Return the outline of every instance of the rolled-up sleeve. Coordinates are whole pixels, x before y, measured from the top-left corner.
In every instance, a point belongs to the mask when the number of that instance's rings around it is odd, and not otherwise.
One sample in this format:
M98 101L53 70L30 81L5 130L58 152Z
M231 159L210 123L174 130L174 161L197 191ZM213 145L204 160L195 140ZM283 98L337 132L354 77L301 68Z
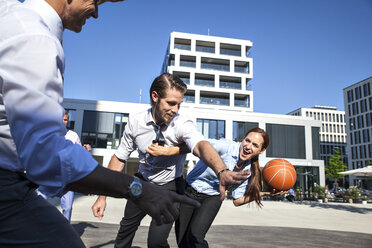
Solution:
M115 151L115 156L121 160L127 161L129 157L132 152L137 148L137 146L134 141L134 135L135 135L132 131L136 129L132 126L136 124L134 124L131 117L129 117L127 125L125 127L121 141L119 146L116 152Z
M194 122L190 119L186 118L183 118L179 121L183 124L177 124L178 131L177 132L180 139L184 142L185 142L192 153L195 147L200 141L205 140L204 136L198 131L196 126Z
M65 139L66 129L62 121L64 111L61 105L63 98L63 83L64 57L62 47L57 39L44 35L31 35L13 39L8 48L0 50L0 84L6 116L15 145L18 156L18 167L25 170L28 178L33 182L41 186L48 196L52 196L60 193L65 186L86 176L95 169L98 164L82 146L73 144Z

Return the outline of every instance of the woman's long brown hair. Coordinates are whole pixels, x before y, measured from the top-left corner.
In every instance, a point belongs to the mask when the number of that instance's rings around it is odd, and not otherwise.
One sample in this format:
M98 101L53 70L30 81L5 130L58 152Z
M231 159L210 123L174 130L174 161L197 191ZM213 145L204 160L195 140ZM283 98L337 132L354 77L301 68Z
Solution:
M245 197L249 197L249 199L256 202L259 207L263 206L261 202L261 196L260 194L262 190L262 177L261 170L259 164L259 160L258 162L259 155L257 155L257 156L251 159L251 176L249 180L249 184L247 185L247 189L245 193ZM264 143L263 143L261 151L269 146L270 140L269 136L263 129L259 128L252 128L245 134L244 139L246 138L248 134L252 132L259 133L263 137Z

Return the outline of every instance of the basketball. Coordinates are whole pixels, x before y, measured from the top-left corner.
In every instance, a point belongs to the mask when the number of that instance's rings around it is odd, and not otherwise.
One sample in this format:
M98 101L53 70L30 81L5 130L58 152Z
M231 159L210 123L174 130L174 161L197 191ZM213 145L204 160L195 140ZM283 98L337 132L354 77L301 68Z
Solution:
M263 169L262 174L265 181L268 185L275 189L279 191L284 191L288 190L293 187L296 181L296 172L294 167L291 163L286 160L282 159L273 159L268 162Z

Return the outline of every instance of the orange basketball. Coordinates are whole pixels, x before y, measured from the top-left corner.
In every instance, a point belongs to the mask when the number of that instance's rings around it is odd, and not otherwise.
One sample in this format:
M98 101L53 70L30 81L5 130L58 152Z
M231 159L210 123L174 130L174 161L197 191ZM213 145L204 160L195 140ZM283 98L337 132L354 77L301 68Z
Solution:
M288 190L293 187L296 181L296 172L294 167L291 163L286 160L282 159L273 159L268 162L263 169L262 174L265 181L265 182L273 188L280 191L284 191Z

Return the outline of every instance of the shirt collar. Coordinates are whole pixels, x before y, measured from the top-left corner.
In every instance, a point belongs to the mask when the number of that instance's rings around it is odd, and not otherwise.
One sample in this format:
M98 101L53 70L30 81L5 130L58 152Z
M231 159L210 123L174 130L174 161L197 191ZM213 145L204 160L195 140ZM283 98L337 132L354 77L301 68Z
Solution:
M44 0L27 0L23 3L29 8L32 9L37 13L38 13L45 23L49 29L51 33L55 35L59 40L62 44L63 30L63 25L62 21L60 17L54 9Z

